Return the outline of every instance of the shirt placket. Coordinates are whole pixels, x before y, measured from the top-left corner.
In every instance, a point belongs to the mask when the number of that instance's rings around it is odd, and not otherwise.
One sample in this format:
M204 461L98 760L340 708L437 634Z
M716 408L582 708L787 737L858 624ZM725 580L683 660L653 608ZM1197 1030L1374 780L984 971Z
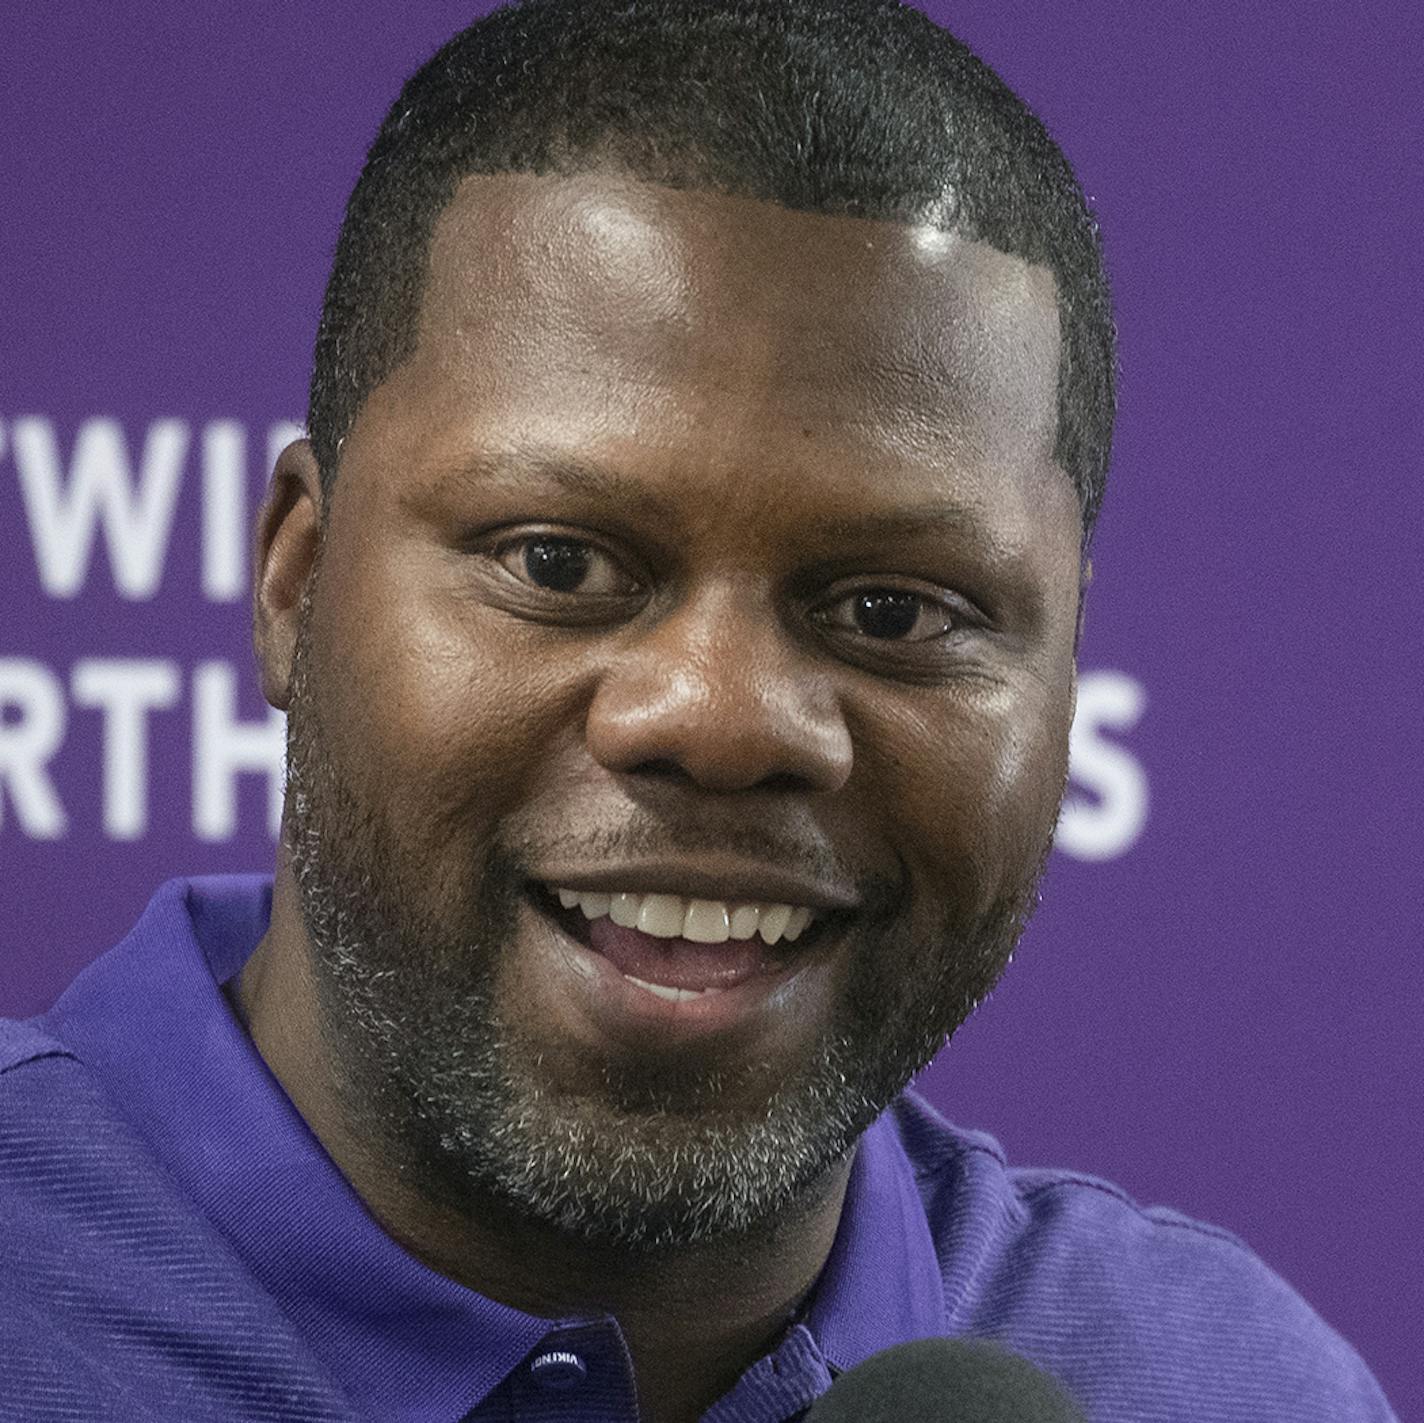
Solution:
M617 1325L610 1321L564 1325L551 1330L481 1404L466 1414L461 1423L580 1423L638 1423L637 1394L630 1357Z

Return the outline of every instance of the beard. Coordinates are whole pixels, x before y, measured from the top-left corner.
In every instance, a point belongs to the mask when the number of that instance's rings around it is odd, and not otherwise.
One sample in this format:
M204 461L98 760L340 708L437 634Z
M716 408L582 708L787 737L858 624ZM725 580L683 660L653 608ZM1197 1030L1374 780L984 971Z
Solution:
M799 1214L865 1131L978 1006L1000 977L1034 907L1051 834L1031 875L982 915L946 914L936 931L913 930L899 885L861 877L850 972L835 1011L801 1064L790 1071L762 1060L699 1071L695 1063L621 1064L610 1061L572 1083L553 1081L545 1052L505 1009L497 989L500 967L512 953L532 867L550 847L491 837L469 862L436 864L339 759L323 730L304 605L297 641L288 716L288 780L284 837L311 949L321 1033L347 1119L393 1163L404 1186L462 1216L487 1198L588 1245L652 1253L753 1234ZM581 841L584 862L629 847L626 829L599 845ZM673 831L654 826L659 846L673 846Z

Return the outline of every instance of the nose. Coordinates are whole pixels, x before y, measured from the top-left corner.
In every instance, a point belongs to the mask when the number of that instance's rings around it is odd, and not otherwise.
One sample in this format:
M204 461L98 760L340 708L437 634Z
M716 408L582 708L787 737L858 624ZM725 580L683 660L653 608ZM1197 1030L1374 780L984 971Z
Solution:
M843 786L852 769L852 741L830 676L790 640L769 600L726 587L684 604L657 622L631 647L625 644L600 681L588 712L587 739L591 755L606 768L622 773L681 774L707 790L726 792L757 788L831 792Z

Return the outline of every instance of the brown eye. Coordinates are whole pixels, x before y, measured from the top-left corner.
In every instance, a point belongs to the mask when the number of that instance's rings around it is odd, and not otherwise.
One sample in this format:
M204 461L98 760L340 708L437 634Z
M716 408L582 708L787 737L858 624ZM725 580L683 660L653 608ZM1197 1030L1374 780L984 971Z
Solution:
M617 595L633 591L635 584L606 552L583 540L541 533L510 541L496 551L499 562L512 574L532 587L558 594Z
M561 592L575 592L586 579L591 561L591 552L588 547L566 539L540 539L529 541L524 548L523 561L526 574L538 586Z
M926 640L945 635L954 628L954 619L947 608L924 594L893 588L872 588L850 595L829 606L822 615L822 621L831 626L875 640L910 642Z

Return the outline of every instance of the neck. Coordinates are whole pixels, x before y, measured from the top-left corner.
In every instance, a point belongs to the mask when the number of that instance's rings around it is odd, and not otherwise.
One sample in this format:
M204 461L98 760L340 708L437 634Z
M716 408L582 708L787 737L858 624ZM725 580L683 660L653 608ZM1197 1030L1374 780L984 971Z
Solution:
M263 1058L332 1159L388 1234L431 1269L497 1302L545 1318L595 1313L615 1316L633 1359L642 1417L655 1423L691 1423L734 1384L747 1367L772 1349L809 1293L831 1249L844 1198L850 1161L841 1162L787 1213L754 1234L656 1253L589 1244L518 1213L494 1196L475 1193L459 1212L432 1199L409 1182L396 1152L380 1145L367 1123L353 1121L337 1096L332 1068L322 1055L315 991L290 882L279 874L271 928L231 988L229 996Z
M752 1236L653 1254L585 1244L518 1215L497 1200L482 1196L475 1208L457 1215L396 1190L361 1192L389 1233L427 1265L486 1296L543 1318L595 1313L615 1316L634 1363L642 1419L666 1423L699 1418L758 1359L775 1347L809 1294L831 1248L845 1190L847 1168L840 1167L795 1214Z

